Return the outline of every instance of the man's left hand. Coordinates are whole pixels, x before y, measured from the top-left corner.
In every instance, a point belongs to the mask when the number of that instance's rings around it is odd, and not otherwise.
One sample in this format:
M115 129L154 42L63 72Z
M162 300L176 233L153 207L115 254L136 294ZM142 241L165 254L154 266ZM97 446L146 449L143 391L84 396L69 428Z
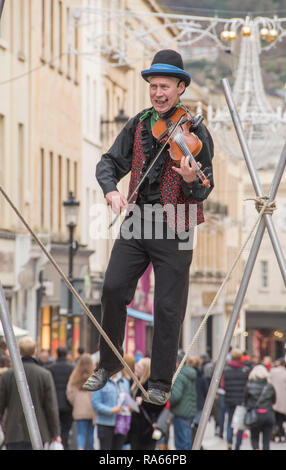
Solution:
M187 183L191 183L195 181L196 179L196 167L195 162L192 161L190 167L190 158L187 156L183 156L180 163L180 167L177 167L173 166L172 169L182 176L183 180ZM198 164L201 168L201 165L198 161Z

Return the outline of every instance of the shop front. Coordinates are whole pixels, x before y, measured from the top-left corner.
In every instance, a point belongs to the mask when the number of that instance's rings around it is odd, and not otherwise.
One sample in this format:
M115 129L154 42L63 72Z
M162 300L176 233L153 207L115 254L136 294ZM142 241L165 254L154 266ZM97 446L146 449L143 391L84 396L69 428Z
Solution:
M266 356L270 356L272 360L284 357L285 353L286 323L286 312L268 311L246 311L246 349L250 355L257 356L260 360Z
M38 349L50 349L52 357L56 357L56 349L60 346L67 346L68 322L68 314L67 303L68 289L61 278L55 271L51 264L47 264L44 269L41 277L42 289L39 300L38 317L38 330L37 334L38 338ZM81 341L85 324L84 317L85 315L82 308L75 297L72 295L72 350L70 352L74 358L78 346L82 346ZM72 282L76 290L85 302L85 276L79 277L80 273L88 271L88 258L92 252L84 247L80 247L75 258L74 267L75 276ZM52 245L52 254L63 271L67 271L67 245Z

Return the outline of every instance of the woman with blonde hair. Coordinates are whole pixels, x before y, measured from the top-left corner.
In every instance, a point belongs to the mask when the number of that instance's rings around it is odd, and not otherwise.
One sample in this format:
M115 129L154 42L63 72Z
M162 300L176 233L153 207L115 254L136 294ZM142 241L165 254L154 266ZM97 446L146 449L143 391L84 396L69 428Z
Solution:
M131 388L131 395L136 401L139 407L139 413L135 412L132 412L131 425L130 434L129 432L131 448L133 450L154 450L156 445L156 441L152 439L152 436L157 419L164 406L155 405L149 402L143 401L142 392L134 382ZM138 378L140 383L147 391L148 385L148 380L150 376L150 368L151 360L147 356L139 360L135 365L135 374Z
M250 429L252 449L259 450L259 438L261 432L263 441L263 450L269 450L272 429L275 422L274 412L272 406L276 399L275 389L270 382L270 375L265 366L260 364L254 367L249 374L245 392L244 402L247 409L256 409L257 421Z
M66 392L67 398L73 407L73 418L76 422L77 428L77 446L78 450L84 450L86 438L88 442L88 450L93 450L93 434L95 419L95 412L92 406L91 398L92 392L86 391L82 388L83 385L94 369L94 364L90 354L84 353L80 357L73 372L72 373L69 379Z

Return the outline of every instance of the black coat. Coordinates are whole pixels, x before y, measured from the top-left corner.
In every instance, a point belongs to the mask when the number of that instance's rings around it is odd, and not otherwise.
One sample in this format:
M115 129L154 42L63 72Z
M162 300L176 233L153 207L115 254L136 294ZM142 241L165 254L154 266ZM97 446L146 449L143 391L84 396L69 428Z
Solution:
M53 377L54 382L57 396L59 411L68 411L72 412L72 406L68 401L66 397L66 389L69 378L74 368L75 367L64 358L58 358L53 364L46 367L46 369L50 371Z
M164 405L160 406L147 402L143 401L139 408L139 413L132 412L131 427L129 432L128 439L131 444L132 450L151 450L155 448L156 442L152 438L153 430L154 432L153 424L156 423L159 416L161 412L164 408ZM136 397L138 396L142 396L142 392L139 388L136 393ZM147 382L142 386L147 390L148 386Z
M224 370L224 379L225 399L225 403L231 406L236 406L242 404L244 399L244 392L250 369L243 361L235 360L231 360L227 365Z
M246 408L253 408L257 406L259 408L268 410L272 410L272 406L276 400L276 395L274 387L264 379L259 379L253 380L247 382L245 390L244 400ZM257 404L258 398L259 400Z
M204 404L208 391L208 383L206 378L203 374L202 370L198 368L195 368L195 369L197 373L196 383L197 399L197 410L199 411L203 409Z
M26 357L22 359L27 380L32 399L41 436L44 443L60 435L60 427L55 387L50 373L36 362L32 357ZM25 442L30 442L30 437L18 390L17 384L12 367L1 375L0 384L0 421L3 416L5 411L6 415L4 425L5 437L6 443Z

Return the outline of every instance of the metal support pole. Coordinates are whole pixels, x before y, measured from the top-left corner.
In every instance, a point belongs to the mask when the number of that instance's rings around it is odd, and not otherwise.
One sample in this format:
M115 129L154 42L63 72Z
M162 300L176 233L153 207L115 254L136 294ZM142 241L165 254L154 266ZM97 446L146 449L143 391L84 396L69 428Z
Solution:
M267 224L266 213L260 221L250 252L248 260L246 264L240 287L236 297L233 309L214 371L198 428L193 445L193 450L200 450L206 426L209 419L219 383L225 365L226 359L234 332L237 321L254 265L257 255ZM233 101L232 100L228 83L224 78L224 89L227 96L228 103L231 108L231 112L239 138L255 189L258 195L263 195L258 178L254 169L248 148ZM269 202L273 201L277 192L286 164L286 144L282 152L275 174L269 195ZM274 237L272 241L274 247L278 248L277 253L275 249L276 257L280 256L279 249L279 242ZM283 268L283 258L279 264ZM274 227L271 219L270 229Z
M232 98L231 91L229 84L227 79L223 79L222 84L229 109L237 134L242 150L250 176L254 187L255 192L257 197L263 197L263 191L254 166L252 160L247 142L244 136L243 129L234 103ZM266 223L267 228L276 256L284 282L286 287L286 263L277 235L273 223L273 221L270 214L265 214L264 219Z
M19 352L12 326L10 322L10 319L4 292L0 282L0 317L5 335L6 340L13 366L16 382L22 405L33 449L36 450L42 450L43 446L34 408L25 374L23 364Z

